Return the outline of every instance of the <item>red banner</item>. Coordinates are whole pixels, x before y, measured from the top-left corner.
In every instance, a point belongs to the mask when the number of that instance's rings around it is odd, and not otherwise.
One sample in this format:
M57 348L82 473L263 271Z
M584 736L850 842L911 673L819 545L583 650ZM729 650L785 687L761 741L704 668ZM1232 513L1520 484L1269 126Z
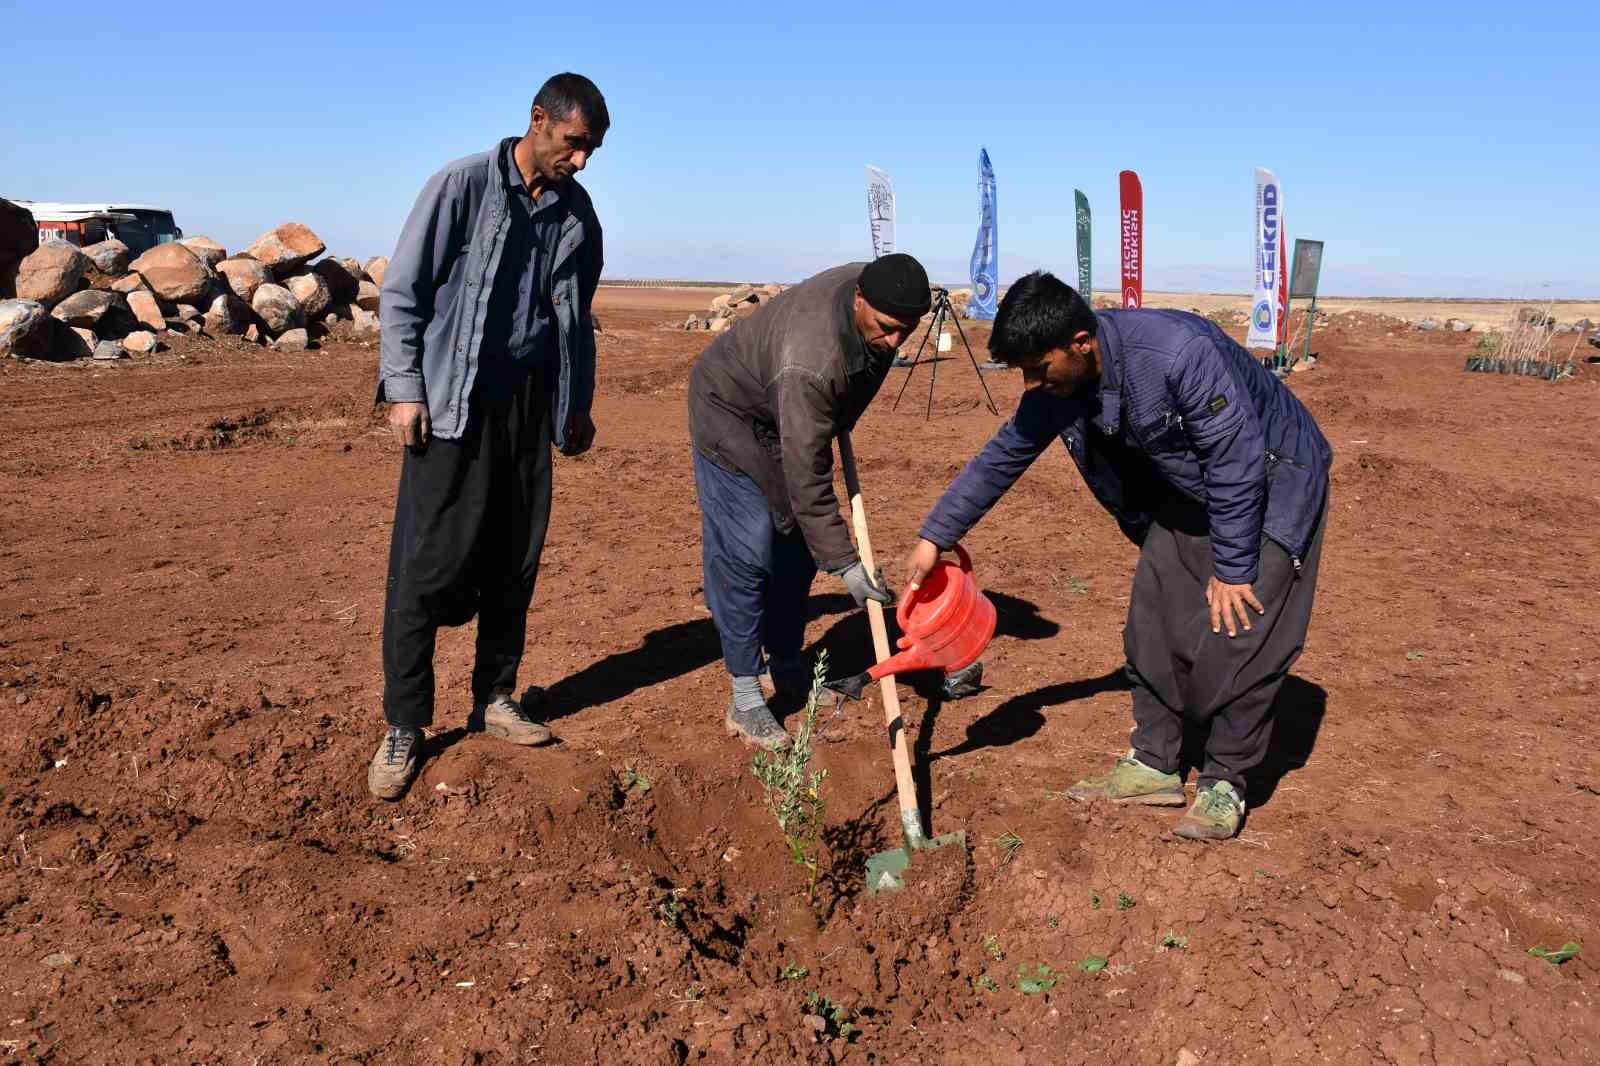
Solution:
M1285 345L1288 339L1288 321L1287 317L1290 265L1285 253L1286 239L1282 213L1280 207L1279 222L1278 286L1277 299L1279 318L1277 339L1280 346Z
M1143 233L1144 209L1141 183L1136 173L1125 169L1119 176L1121 219L1121 250L1122 304L1123 308L1139 308L1143 301Z

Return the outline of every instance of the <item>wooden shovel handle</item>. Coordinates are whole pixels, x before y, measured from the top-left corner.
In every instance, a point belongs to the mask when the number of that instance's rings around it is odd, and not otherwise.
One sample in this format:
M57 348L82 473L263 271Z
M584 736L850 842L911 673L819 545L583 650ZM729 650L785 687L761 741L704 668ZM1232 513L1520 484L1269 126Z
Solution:
M903 829L908 847L916 847L924 840L907 742L894 676L890 674L879 679L895 773ZM869 576L877 573L850 435L846 433L839 436L838 445L851 511L852 523L860 556ZM867 608L877 663L884 663L891 655L883 606L879 601L868 599Z

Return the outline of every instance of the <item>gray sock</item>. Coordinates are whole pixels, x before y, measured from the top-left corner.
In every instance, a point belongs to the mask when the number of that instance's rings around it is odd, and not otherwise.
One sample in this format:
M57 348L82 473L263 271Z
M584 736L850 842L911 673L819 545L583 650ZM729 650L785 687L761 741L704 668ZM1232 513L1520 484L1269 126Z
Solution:
M732 676L733 701L736 711L748 713L766 708L766 701L757 675L748 676Z

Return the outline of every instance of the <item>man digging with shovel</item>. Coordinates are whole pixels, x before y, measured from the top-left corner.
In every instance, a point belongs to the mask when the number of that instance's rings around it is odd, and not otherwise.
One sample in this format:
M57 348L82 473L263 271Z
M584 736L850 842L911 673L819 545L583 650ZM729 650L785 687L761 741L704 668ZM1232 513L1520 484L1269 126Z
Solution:
M1022 369L1027 386L1016 412L952 483L924 522L920 541L908 559L909 581L918 584L944 549L960 541L1054 439L1061 439L1094 495L1140 550L1124 636L1133 707L1132 749L1105 774L1081 780L1066 791L1075 799L1169 806L1186 803L1179 761L1185 722L1209 729L1195 800L1173 832L1191 839L1226 839L1238 833L1245 810L1246 775L1266 756L1273 700L1303 646L1312 607L1326 516L1331 449L1308 412L1282 382L1208 320L1185 312L1143 309L1094 312L1075 291L1048 273L1020 278L1001 302L989 345L996 358Z
M859 607L868 601L893 602L880 574L869 575L853 544L833 486L833 443L853 427L883 383L895 353L931 305L925 269L911 256L897 253L828 270L793 287L714 340L697 360L691 375L689 401L694 473L702 518L704 585L707 603L719 633L733 692L725 721L729 731L769 750L784 746L789 738L768 707L760 681L765 657L779 699L804 699L813 675L802 653L810 585L819 567L840 578Z

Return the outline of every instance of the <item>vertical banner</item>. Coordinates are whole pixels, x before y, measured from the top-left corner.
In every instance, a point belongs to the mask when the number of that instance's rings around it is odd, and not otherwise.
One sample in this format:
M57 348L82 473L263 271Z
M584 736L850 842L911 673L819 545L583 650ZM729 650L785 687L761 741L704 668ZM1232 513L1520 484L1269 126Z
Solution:
M1281 323L1284 317L1279 295L1282 260L1281 217L1281 192L1275 175L1271 170L1257 167L1255 171L1255 185L1256 215L1254 237L1256 270L1249 329L1246 342L1248 347L1274 349L1278 346Z
M1289 322L1289 262L1286 252L1286 227L1280 204L1278 227L1278 272L1277 308L1279 317L1277 338L1280 347L1287 343Z
M1122 307L1127 308L1140 308L1143 303L1143 227L1144 215L1142 186L1136 172L1125 170L1119 173L1121 220L1121 255Z
M970 263L970 273L972 293L968 306L969 318L990 321L995 317L998 301L998 269L995 179L990 159L985 148L981 148L979 157L980 223Z
M1081 297L1092 306L1091 233L1091 213L1087 198L1081 190L1075 190L1076 242L1078 273L1078 290Z
M867 208L873 255L875 259L895 252L895 201L892 183L886 172L877 167L867 165Z

